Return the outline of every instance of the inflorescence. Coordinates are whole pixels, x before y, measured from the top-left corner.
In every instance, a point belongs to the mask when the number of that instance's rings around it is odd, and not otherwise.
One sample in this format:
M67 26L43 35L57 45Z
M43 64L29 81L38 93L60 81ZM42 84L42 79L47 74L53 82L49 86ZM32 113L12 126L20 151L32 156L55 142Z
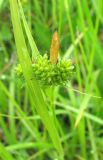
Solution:
M72 75L74 67L72 64L72 62L69 58L69 60L64 60L64 59L59 61L55 64L52 64L50 60L49 59L47 54L43 55L45 56L39 55L38 55L34 63L32 63L33 73L35 75L33 75L36 79L37 80L38 80L41 85L51 86L54 85L52 86L59 85L65 85L70 79ZM16 67L16 72L19 77L23 77L23 74L22 69L20 64L19 63Z

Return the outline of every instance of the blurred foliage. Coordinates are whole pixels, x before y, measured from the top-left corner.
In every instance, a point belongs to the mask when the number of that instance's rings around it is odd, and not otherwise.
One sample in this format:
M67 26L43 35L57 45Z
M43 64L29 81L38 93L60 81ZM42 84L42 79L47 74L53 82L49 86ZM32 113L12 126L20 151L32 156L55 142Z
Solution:
M92 97L97 96L103 97L103 0L64 0L21 0L24 12L30 29L41 55L48 54L50 53L51 38L54 31L58 30L60 37L60 58L67 57L71 58L76 67L76 71L69 85L71 87L57 87L54 94L56 103L55 107L55 111L57 115L56 123L64 146L65 160L83 159L88 160L102 160L103 158L103 107L103 98L99 99ZM18 62L18 58L16 56L16 47L14 41L13 30L11 21L9 1L1 0L0 3L0 139L6 147L5 153L9 151L15 160L20 160L29 159L31 160L37 156L37 160L44 160L53 159L53 156L57 158L57 154L53 149L52 145L45 129L33 108L33 101L30 96L27 86L23 86L22 81L20 83L14 71L15 66ZM81 116L78 126L74 131L75 120L78 119L78 115ZM26 42L29 49L29 43L25 34ZM15 118L6 117L1 114L9 115ZM3 145L0 145L0 154L3 149ZM36 119L29 119L32 115ZM47 95L52 95L52 93L46 92ZM19 142L22 146L17 146ZM10 145L14 144L14 148ZM48 97L44 95L45 99ZM16 119L15 117L22 117ZM83 38L79 38L80 35ZM74 91L78 89L78 92ZM45 89L43 89L46 93ZM86 94L82 93L86 92Z

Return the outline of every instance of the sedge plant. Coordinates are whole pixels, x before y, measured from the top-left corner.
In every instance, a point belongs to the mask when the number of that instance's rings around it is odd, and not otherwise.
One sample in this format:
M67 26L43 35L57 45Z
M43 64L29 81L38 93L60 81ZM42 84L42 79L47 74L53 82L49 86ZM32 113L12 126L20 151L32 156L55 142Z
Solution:
M10 5L11 15L13 27L14 35L17 49L17 53L19 58L20 64L17 65L16 70L17 75L25 80L26 85L27 84L31 97L33 100L35 109L40 116L43 123L46 128L59 155L59 159L63 159L64 155L62 145L60 141L59 133L54 122L54 119L52 115L50 115L47 105L47 104L44 99L42 92L42 86L45 87L59 85L64 85L69 79L72 73L73 68L71 60L58 60L59 41L59 37L56 31L53 36L52 41L50 52L50 58L49 58L46 53L44 56L41 56L32 37L29 29L22 9L21 2L16 0L10 0ZM31 47L33 60L31 60L25 40L25 37L23 32L23 28L24 28ZM24 25L24 27L22 27L19 11L19 6L21 11L22 21Z

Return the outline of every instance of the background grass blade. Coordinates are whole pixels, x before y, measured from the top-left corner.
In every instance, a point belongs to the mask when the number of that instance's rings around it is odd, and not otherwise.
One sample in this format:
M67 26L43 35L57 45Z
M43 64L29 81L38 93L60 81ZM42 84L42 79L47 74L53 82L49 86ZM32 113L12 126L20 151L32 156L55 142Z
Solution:
M3 160L7 159L10 160L14 160L14 159L11 155L2 144L1 142L0 145L0 156L2 159Z

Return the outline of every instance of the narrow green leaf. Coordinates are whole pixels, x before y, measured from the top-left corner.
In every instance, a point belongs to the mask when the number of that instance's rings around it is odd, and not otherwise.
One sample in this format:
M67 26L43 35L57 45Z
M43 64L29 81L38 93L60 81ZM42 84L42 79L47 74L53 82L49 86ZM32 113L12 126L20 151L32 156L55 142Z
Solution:
M32 59L34 60L39 53L39 52L36 45L31 33L28 25L24 14L22 6L20 0L18 0L19 5L20 9L23 22L24 27L29 41L31 47L32 53Z
M1 142L0 145L0 156L2 159L3 160L14 160L10 153L8 152L2 144Z

